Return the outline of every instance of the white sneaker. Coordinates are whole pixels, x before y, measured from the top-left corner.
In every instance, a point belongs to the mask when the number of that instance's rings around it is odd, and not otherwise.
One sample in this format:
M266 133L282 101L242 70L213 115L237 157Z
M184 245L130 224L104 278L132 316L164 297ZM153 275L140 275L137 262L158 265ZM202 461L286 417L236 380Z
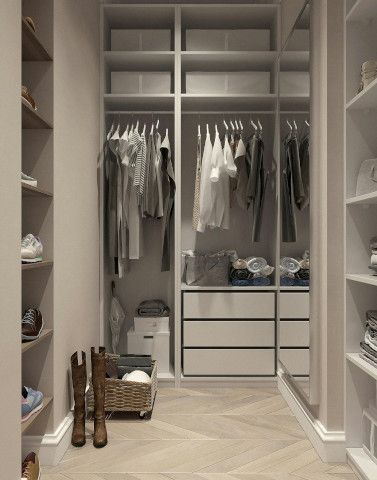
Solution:
M23 238L21 244L21 259L23 263L33 263L42 261L43 246L39 238L31 234L29 234Z
M32 186L37 187L37 180L32 177L27 175L22 172L21 173L21 182L25 184L31 185Z

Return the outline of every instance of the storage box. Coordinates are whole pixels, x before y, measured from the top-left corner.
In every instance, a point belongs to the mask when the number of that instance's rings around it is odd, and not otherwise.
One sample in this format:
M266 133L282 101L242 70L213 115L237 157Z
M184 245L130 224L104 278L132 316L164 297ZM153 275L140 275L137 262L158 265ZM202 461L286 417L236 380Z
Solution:
M290 94L294 95L301 94L309 95L310 91L310 80L308 72L294 71L284 71L280 73L280 93L285 94Z
M134 317L134 328L136 333L160 332L169 332L169 317Z
M144 30L132 29L111 29L111 51L171 51L171 31L167 29L148 29Z
M162 332L140 333L135 332L134 327L127 332L127 343L128 353L133 354L148 354L152 356L152 359L157 361L158 367L158 371L164 373L169 373L170 367L170 332Z
M193 94L224 94L228 93L249 94L270 94L270 72L264 72L187 72L186 77L186 93Z
M118 94L167 94L171 93L171 72L111 72L111 93Z
M219 30L188 29L186 32L186 51L270 51L270 30L266 29L255 29Z

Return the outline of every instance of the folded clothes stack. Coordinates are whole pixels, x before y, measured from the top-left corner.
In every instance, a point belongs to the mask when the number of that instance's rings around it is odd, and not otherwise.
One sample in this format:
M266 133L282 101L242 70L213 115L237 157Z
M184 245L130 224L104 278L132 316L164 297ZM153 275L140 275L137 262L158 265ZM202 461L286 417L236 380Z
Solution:
M140 303L136 311L137 316L142 317L162 317L169 316L170 311L168 306L161 300L147 300Z
M273 272L274 268L268 265L267 260L261 257L249 257L244 259L238 259L232 263L232 266L230 272L230 280L233 286L243 287L248 286L267 286L271 284L270 276Z
M366 312L367 321L366 324L366 330L364 338L364 341L360 343L361 351L361 356L365 359L372 362L377 366L377 310L370 310Z
M306 250L301 258L287 257L282 257L280 261L280 282L281 286L309 286L310 282L310 257L309 252L310 251Z
M373 275L377 275L377 237L373 237L370 241L371 259L371 263L369 267L372 271L373 269Z

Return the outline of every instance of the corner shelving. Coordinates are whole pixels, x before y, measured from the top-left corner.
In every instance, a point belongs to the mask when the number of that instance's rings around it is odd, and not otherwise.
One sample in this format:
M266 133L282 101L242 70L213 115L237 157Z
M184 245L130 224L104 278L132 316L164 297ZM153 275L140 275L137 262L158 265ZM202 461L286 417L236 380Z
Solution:
M52 125L41 117L35 110L30 107L26 101L22 97L22 129L52 129Z
M349 110L372 109L377 108L377 79L371 83L364 89L349 101L346 105L346 109Z
M43 403L43 407L26 421L22 423L21 424L21 431L23 435L34 423L47 409L50 405L52 403L53 399L52 397L44 397Z
M36 346L45 340L51 337L53 333L53 329L44 329L41 334L39 338L35 340L22 343L22 353L24 353L28 351Z
M22 18L22 61L51 61L52 59L50 55L46 49L37 37L35 33L26 20Z
M372 192L367 194L357 196L348 198L346 200L346 204L349 205L373 205L377 204L377 190L376 192Z
M277 51L183 51L181 54L182 67L183 71L221 71L225 68L231 71L235 70L239 71L248 70L259 71L270 70L276 61L277 55Z
M374 285L377 286L377 276L375 276L371 274L346 274L345 278L350 281L357 282L370 285Z
M26 264L22 264L22 271L30 270L34 270L51 267L53 265L53 261L40 261L42 262L30 263Z
M31 196L54 197L52 196L54 195L50 192L45 190L38 187L37 187L23 183L21 185L22 191L22 195L26 197Z

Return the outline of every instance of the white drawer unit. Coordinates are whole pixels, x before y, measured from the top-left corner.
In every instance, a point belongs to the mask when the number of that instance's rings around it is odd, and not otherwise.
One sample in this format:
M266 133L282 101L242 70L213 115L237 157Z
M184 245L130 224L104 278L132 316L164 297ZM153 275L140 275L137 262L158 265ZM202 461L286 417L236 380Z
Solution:
M281 347L309 347L309 341L310 337L309 328L309 320L282 320L280 323L279 334Z
M272 292L186 292L183 296L183 317L186 319L233 319L271 319L275 318L275 294Z
M157 365L158 373L169 373L170 367L170 332L140 333L136 333L132 327L127 333L127 353L139 355L151 355L153 360L157 360Z
M184 327L183 338L185 347L275 347L275 321L253 321L223 320L184 320Z
M284 348L279 350L279 360L285 367L290 374L294 376L297 375L309 375L309 371L310 359L309 349L303 348Z
M275 375L275 349L198 349L194 349L186 348L183 355L184 375L193 376L269 376Z
M281 292L279 296L280 300L280 319L305 319L309 318L309 293L293 292Z

